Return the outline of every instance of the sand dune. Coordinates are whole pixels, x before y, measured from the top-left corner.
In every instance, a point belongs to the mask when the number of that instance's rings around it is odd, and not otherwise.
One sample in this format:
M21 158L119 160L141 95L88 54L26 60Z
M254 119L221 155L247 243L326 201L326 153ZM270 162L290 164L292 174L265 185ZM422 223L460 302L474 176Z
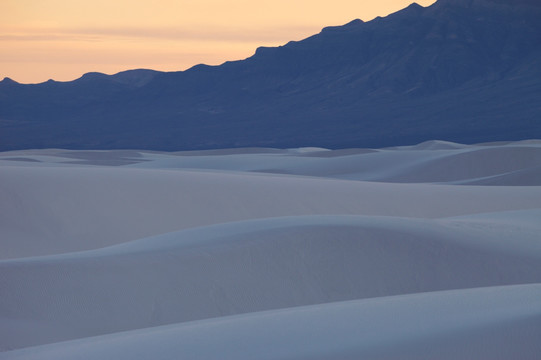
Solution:
M541 187L509 187L503 192L499 187L429 186L418 184L397 184L366 182L229 172L147 170L104 167L4 167L0 175L3 214L0 220L0 231L4 243L2 258L42 255L92 249L187 228L241 220L281 216L332 214L378 215L430 218L496 211L528 209L540 207Z
M330 150L318 148L288 149L231 149L167 153L126 150L102 151L32 150L4 152L0 156L0 165L35 166L37 161L42 166L92 165L97 166L122 166L155 169L199 169L241 172L258 172L384 182L475 184L508 186L519 185L541 185L540 176L541 141L536 140L492 144L466 145L440 141L431 141L416 145L384 149L352 149Z
M423 184L403 184L375 181L384 178L405 182L417 179L421 183L428 181L476 183L536 185L541 169L538 143L510 144L501 147L473 146L458 150L388 150L333 157L307 157L285 150L278 153L258 153L250 149L248 154L187 156L129 151L87 151L79 152L55 150L9 152L0 157L3 170L0 174L0 195L5 211L0 220L0 231L4 244L0 258L45 255L92 249L188 228L232 221L281 216L328 214L373 215L431 218L496 211L516 210L540 207L541 187L510 186L503 192L499 187L473 186L427 186ZM132 165L96 166L94 161L115 163L128 163ZM334 177L352 178L369 178L374 181L342 181ZM87 160L90 165L70 164L74 157ZM262 173L261 171L290 173L297 176ZM502 174L479 178L494 173Z
M136 241L94 251L44 257L18 259L0 262L0 286L5 292L0 301L3 317L10 319L26 319L28 328L20 327L20 334L9 327L2 329L1 344L4 348L24 339L17 347L21 347L153 326L249 312L346 300L460 288L541 282L541 247L533 248L528 242L537 239L537 235L518 233L507 240L514 243L513 249L504 251L493 243L489 232L467 231L467 225L458 230L456 219L451 227L445 222L384 217L328 216L312 216L264 219L198 228ZM35 324L43 330L32 339L28 334ZM541 233L541 225L533 225L537 234Z
M22 360L103 359L163 359L184 358L205 360L218 359L381 359L481 359L505 360L513 358L528 360L538 359L541 352L541 344L538 340L541 335L541 286L537 284L438 292L334 303L242 315L140 330L0 353L0 359Z
M533 140L513 143L466 145L438 141L390 149L253 149L172 153L125 151L26 150L0 153L0 244L0 359L125 358L190 358L347 359L365 357L376 359L467 359L539 358L541 258L541 142Z

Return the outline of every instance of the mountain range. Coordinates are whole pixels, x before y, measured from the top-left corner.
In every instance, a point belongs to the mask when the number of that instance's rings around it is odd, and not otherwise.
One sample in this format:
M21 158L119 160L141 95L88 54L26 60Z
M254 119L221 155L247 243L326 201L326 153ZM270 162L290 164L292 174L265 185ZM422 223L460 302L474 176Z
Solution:
M541 138L541 3L536 0L440 0L427 8L414 4L389 16L366 22L355 20L342 26L324 28L320 33L303 40L271 48L259 47L252 57L215 66L198 65L185 71L161 72L150 70L132 70L112 75L89 73L74 81L64 82L49 81L39 84L20 84L8 78L0 82L0 151L31 148L109 149L129 148L160 150L175 150L244 147L291 147L314 146L332 148L393 146L411 144L433 139L470 143Z

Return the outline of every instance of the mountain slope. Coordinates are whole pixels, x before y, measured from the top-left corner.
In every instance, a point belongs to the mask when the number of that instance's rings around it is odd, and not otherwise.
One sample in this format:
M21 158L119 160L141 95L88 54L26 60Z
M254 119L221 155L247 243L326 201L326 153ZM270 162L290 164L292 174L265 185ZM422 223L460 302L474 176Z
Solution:
M166 73L138 70L112 75L88 74L73 82L61 83L51 81L36 85L21 85L6 79L0 83L0 150L49 147L90 148L140 148L164 150L253 146L294 147L300 146L349 147L376 147L413 143L436 138L465 143L540 137L541 91L541 9L534 1L486 0L441 0L427 8L414 4L394 14L368 22L356 20L343 26L326 28L321 33L301 41L274 48L259 48L251 58L214 67L200 65L183 72Z

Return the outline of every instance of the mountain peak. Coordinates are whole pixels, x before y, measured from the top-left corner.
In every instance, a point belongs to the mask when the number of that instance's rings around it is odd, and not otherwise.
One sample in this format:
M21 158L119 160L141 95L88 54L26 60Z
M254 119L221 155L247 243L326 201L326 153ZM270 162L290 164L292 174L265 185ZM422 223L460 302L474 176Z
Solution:
M404 9L407 10L405 9L415 10L419 10L424 9L422 8L424 7L419 4L415 2L414 2L409 5L409 6Z
M342 31L356 28L365 23L360 19L355 19L343 25L335 26L328 26L323 28L321 32L338 31Z
M5 84L18 84L17 82L8 77L4 77L4 78L0 83Z
M156 75L161 72L153 70L145 69L134 69L120 72L112 76L112 78L115 82L137 88L137 87L141 87L153 80Z
M413 1L410 5L403 9L389 15L390 17L403 16L417 16L422 14L425 8L417 3Z
M90 72L83 74L78 80L93 80L106 78L107 76L106 74L98 72Z

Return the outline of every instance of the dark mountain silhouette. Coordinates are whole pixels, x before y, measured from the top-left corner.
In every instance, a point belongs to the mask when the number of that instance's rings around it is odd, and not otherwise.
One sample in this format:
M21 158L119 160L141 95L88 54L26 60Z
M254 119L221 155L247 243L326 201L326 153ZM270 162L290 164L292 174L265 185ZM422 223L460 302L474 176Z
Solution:
M541 2L534 0L441 0L427 8L413 4L399 12L367 22L356 20L342 26L324 28L320 34L275 48L259 48L251 58L216 66L199 65L185 71L166 73L147 70L133 70L110 76L92 72L72 82L49 82L33 85L23 85L6 78L0 84L0 150L51 147L88 149L113 148L132 148L166 150L256 146L275 147L319 146L334 148L355 147L376 147L415 143L431 139L440 139L466 143L541 137Z

